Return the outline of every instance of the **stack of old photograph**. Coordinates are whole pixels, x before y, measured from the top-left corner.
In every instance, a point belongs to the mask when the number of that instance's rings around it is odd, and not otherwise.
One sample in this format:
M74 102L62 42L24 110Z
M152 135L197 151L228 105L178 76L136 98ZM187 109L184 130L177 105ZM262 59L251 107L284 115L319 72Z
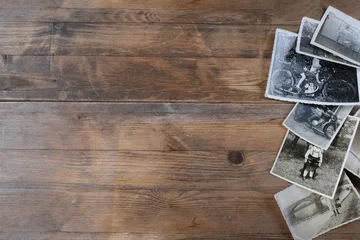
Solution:
M360 132L358 128L360 116L360 111L356 112L356 105L360 105L359 87L360 55L360 21L355 19L332 7L328 8L320 21L304 17L301 23L299 34L280 29L276 29L272 59L265 97L297 103L283 123L288 130L271 171L272 174L294 185L274 195L294 239L312 239L333 229L353 221L360 219L360 195L349 179L347 172L360 178Z

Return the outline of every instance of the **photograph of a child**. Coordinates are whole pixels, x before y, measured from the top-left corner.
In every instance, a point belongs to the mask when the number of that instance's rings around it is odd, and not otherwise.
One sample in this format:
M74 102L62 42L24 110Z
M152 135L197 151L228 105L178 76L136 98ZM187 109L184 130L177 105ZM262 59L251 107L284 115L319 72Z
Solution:
M312 57L316 57L316 58L333 62L346 65L352 67L359 67L359 66L349 62L322 49L311 44L311 41L316 30L320 22L314 19L303 17L300 28L299 32L299 36L297 40L296 52L302 54Z
M315 105L297 103L283 123L284 126L301 138L314 145L323 149L327 150L347 117L351 111L353 107L351 106L329 106Z
M328 149L324 150L305 141L297 136L293 132L288 131L278 155L270 173L287 181L313 192L330 198L333 198L339 180L345 164L346 159L358 125L358 118L348 116L342 127Z
M301 239L305 240L314 238L331 230L340 226L356 220L360 218L360 198L359 194L352 184L350 180L345 173L341 177L334 199L330 199L309 191L297 186L293 185L280 192L275 195L276 200L291 232L295 240L296 239Z
M273 99L298 102L311 104L332 105L352 105L359 102L359 98L358 69L351 67L299 54L295 51L297 39L297 34L283 30L277 28L275 39L274 46L267 87L265 96Z

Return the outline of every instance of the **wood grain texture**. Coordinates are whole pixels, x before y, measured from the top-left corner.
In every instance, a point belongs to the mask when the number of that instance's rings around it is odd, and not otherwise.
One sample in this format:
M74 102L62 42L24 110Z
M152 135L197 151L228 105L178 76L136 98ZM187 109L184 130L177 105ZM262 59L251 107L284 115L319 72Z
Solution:
M145 104L73 103L1 103L0 107L1 149L51 149L114 150L159 150L163 151L182 150L225 150L258 151L277 151L285 134L285 129L280 125L286 115L290 112L292 105L250 105L176 104Z
M0 202L3 207L0 221L2 228L9 232L22 232L31 231L35 229L39 232L115 232L138 233L193 234L220 234L235 235L244 232L258 234L278 235L287 233L285 221L281 219L281 212L272 210L278 207L273 199L273 194L259 191L186 191L173 189L133 190L99 190L95 191L79 190L22 189L0 189ZM268 224L258 225L264 222Z
M211 102L276 103L282 102L265 99L264 95L270 61L265 59L225 58L220 59L210 58L180 58L148 57L100 57L56 56L8 56L0 61L0 98L8 100L66 100L87 101L91 100L104 101L166 101Z
M169 23L173 24L186 23L217 24L289 24L298 25L303 16L320 19L329 4L359 19L360 15L359 9L360 5L358 1L335 1L331 0L313 1L309 0L301 1L279 1L275 0L263 1L203 1L152 1L152 5L145 1L86 1L33 1L28 5L20 1L11 1L3 3L0 9L0 21L11 22L19 22L23 21L36 22L74 22L109 23ZM296 11L289 11L289 9L296 9Z
M230 163L228 157L232 153L227 151L209 151L205 152L191 151L173 151L169 152L147 151L130 151L126 152L110 151L75 151L53 150L20 150L14 151L2 150L0 154L0 164L2 171L0 188L43 189L72 189L105 190L157 189L180 189L185 191L198 190L215 190L240 191L248 190L267 191L272 188L282 189L289 184L268 174L277 152L265 151L255 151L243 152L246 160L242 165L235 165ZM37 172L42 174L33 174Z
M332 5L360 19L360 2L327 0L313 1L246 0L236 1L202 0L2 0L0 7L0 102L0 108L0 239L12 240L65 239L83 240L224 239L292 239L273 195L290 184L268 174L286 131L281 124L294 104L265 99L264 95L273 44L274 33L277 26L297 33L301 17L306 16L320 19L327 6ZM324 234L320 239L356 239L360 236L358 221ZM356 186L360 186L360 180L352 178Z
M265 56L270 57L272 49L275 27L262 25L256 26L236 26L193 24L102 24L76 23L29 23L25 22L13 23L1 22L0 30L6 34L0 39L0 54L5 55L56 55L95 56L103 55L118 56L156 56L187 57L243 57L252 58ZM216 40L220 38L227 39L225 44ZM295 26L288 26L287 30L297 30Z
M1 34L0 41L0 55L50 55L51 41L52 24L46 23L0 23L0 30Z
M107 55L116 56L120 55L133 56L150 56L195 57L257 57L265 55L270 56L272 50L275 28L270 26L237 26L190 24L126 24L122 25L114 24L63 23L54 24L53 46L51 51L55 55ZM291 30L299 29L298 27L290 26L286 29ZM226 39L226 42L220 42L216 39Z

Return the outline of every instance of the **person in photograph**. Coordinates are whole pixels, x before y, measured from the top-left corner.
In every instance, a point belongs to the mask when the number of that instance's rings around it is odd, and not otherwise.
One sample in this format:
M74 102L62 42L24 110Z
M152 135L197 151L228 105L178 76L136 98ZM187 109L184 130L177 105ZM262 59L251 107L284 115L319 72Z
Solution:
M308 122L309 120L309 124L316 126L321 124L330 120L332 116L336 115L335 114L332 110L327 107L325 107L325 109L318 106L316 107L311 108L313 115L309 117Z
M308 78L315 78L318 83L322 82L319 80L319 74L321 67L319 59L313 57L311 66L305 67L304 66L304 70L301 74L300 73L301 77L297 85L296 86L299 93L303 92L304 93L312 93L316 91L316 89L317 85L311 81L306 83L304 86L302 86L303 82Z
M336 204L335 200L329 199L330 198L325 198L327 204L330 211L332 211L335 216L338 216L336 215L340 214L339 209L337 208L341 207L337 204Z
M309 178L315 180L316 176L316 169L321 166L321 165L323 161L323 151L322 149L318 147L313 145L309 145L308 149L305 154L305 158L304 165L302 172L302 179L305 180L308 176L309 174Z

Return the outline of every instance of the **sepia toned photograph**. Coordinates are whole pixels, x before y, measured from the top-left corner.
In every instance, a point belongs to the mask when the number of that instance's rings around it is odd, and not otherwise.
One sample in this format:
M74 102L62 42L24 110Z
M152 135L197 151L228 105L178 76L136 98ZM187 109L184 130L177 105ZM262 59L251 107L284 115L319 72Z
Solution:
M320 22L314 19L303 17L300 28L299 32L299 36L297 40L296 52L302 54L320 59L337 63L346 65L352 67L360 67L343 59L333 54L322 49L311 44L311 41L316 30Z
M284 126L301 138L311 144L321 148L327 150L344 122L351 111L353 107L351 106L331 106L315 105L297 103L283 123Z
M300 138L290 131L288 131L271 171L272 174L289 182L304 188L315 193L331 198L333 198L347 158L358 124L358 118L349 115L328 149L324 150L307 142Z
M265 96L269 98L286 101L300 102L310 104L333 105L353 105L359 103L359 92L358 73L359 69L327 61L322 60L301 54L296 53L295 49L297 40L297 34L285 30L277 29L275 39L272 59Z
M312 44L357 65L360 65L360 21L330 6L325 13L322 18L317 28L311 41L311 45Z
M358 126L353 142L351 146L349 154L346 161L345 168L352 173L358 177L360 177L360 130L360 126ZM354 116L356 117L360 117L360 109Z
M334 199L330 199L304 189L297 186L293 185L276 194L275 198L284 217L294 239L308 240L319 236L331 230L359 219L360 217L360 198L359 194L345 173L343 173L335 194Z

